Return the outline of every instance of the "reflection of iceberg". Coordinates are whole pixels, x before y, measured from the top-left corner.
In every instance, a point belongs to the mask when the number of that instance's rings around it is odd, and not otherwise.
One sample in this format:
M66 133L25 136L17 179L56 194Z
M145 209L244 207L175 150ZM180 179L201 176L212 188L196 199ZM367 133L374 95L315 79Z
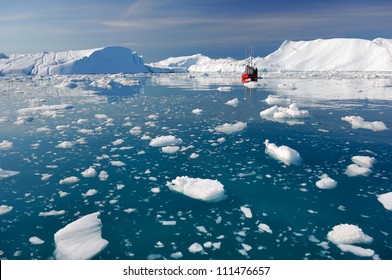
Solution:
M0 180L3 179L19 174L21 172L15 171L4 170L0 168Z

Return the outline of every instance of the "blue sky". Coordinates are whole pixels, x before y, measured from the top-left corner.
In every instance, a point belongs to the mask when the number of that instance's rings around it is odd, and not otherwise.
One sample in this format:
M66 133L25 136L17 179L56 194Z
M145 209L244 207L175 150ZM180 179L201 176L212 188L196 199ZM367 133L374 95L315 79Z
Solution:
M334 0L314 1L276 0L271 1L259 0L248 1L240 0L97 0L1 0L0 5L0 51L8 54L85 49L113 45L120 45L128 47L143 55L145 62L153 62L173 56L189 55L199 53L215 58L232 57L238 59L244 58L247 46L254 46L255 56L264 56L277 49L284 40L306 40L338 37L372 39L377 37L392 38L392 0L381 1L375 0Z

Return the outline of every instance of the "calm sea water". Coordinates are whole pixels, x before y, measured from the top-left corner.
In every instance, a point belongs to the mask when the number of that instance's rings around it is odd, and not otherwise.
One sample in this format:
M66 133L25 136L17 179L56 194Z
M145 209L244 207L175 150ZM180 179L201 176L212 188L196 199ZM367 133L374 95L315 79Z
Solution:
M175 75L167 74L152 76L84 76L43 78L0 78L0 143L4 140L12 142L12 148L0 150L0 168L20 172L14 176L0 180L0 205L13 206L12 211L0 216L0 259L54 259L54 233L82 216L99 211L102 222L102 237L110 243L95 259L148 259L181 257L185 259L364 259L351 253L344 253L326 238L335 225L345 223L356 225L375 240L371 243L358 245L374 250L377 258L392 259L392 212L383 207L376 195L392 191L392 130L376 132L365 129L352 129L350 124L340 119L346 116L360 116L367 121L383 121L388 128L392 128L392 88L388 86L389 77L300 77L269 76L259 81L256 89L245 88L236 77ZM169 190L166 184L178 176L219 180L224 186L228 198L218 203L199 201ZM289 99L302 110L308 110L310 116L297 125L263 119L259 113L272 106L264 101L269 95ZM285 145L299 152L303 160L300 166L287 166L267 155L263 142L267 139L278 145ZM377 159L369 176L348 177L344 172L355 155L371 156ZM169 134L182 139L181 150L173 154L165 154L158 148L149 146L149 139ZM69 103L73 108L47 112L32 112L23 121L18 109ZM213 130L218 124L247 122L247 129L228 135ZM324 172L337 181L337 187L329 190L318 189L315 184ZM80 173L93 165L97 172L106 171L110 177L103 181L99 177L85 178ZM187 249L195 242L204 245L203 252L193 253ZM73 184L59 184L60 180L74 175L81 180ZM257 226L262 223L268 225L273 233L260 232ZM32 244L28 239L35 236L45 241L42 245ZM250 208L252 218L246 218L240 207ZM238 106L234 107L224 103L238 97ZM72 142L68 148L55 147L64 141ZM52 210L61 211L58 215L42 216ZM140 134L130 133L130 129L139 126ZM195 108L203 109L200 115L191 114ZM89 196L84 195L90 189L96 190L96 194ZM121 161L124 166L113 166L112 161ZM98 81L108 88L96 87ZM192 153L199 154L198 158L189 158Z

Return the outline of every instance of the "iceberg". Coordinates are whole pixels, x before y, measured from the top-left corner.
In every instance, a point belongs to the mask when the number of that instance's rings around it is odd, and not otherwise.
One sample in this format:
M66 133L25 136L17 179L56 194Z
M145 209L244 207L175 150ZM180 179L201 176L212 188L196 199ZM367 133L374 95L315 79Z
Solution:
M385 209L390 210L392 211L392 192L388 192L377 196L378 201L383 205Z
M328 240L337 245L342 244L350 244L363 243L368 244L372 242L373 242L373 238L365 234L362 230L362 229L355 225L349 224L341 224L333 227L333 228L327 235Z
M286 165L300 165L302 160L299 153L295 150L289 147L283 145L281 146L277 146L273 143L270 143L268 139L264 141L265 147L266 145L265 153L269 155L275 159L282 162Z
M4 170L0 168L0 180L13 176L14 176L20 173L21 172L16 171Z
M227 197L225 193L224 186L217 180L205 179L195 178L191 178L187 176L181 176L167 183L167 187L171 190L192 198L208 202L218 202L225 199Z
M177 145L182 144L182 139L178 138L175 137L170 135L171 136L162 136L155 138L150 141L149 145L153 147L158 147L173 146Z
M337 182L333 179L328 176L327 174L323 174L320 178L320 180L316 182L316 186L321 189L331 189L336 187L337 186Z
M359 128L372 130L376 132L382 131L388 129L385 124L381 121L372 121L374 122L365 121L362 117L356 116L348 116L340 118L342 119L342 120L350 123L352 127L352 129L359 129Z
M84 260L91 259L105 249L109 242L101 237L102 225L101 221L98 217L100 212L96 212L82 217L61 229L54 234L54 238L56 247L55 254L56 259L67 260Z
M221 133L230 134L244 130L247 127L247 123L242 122L238 122L233 124L226 123L222 125L220 125L216 127L215 128L216 131Z

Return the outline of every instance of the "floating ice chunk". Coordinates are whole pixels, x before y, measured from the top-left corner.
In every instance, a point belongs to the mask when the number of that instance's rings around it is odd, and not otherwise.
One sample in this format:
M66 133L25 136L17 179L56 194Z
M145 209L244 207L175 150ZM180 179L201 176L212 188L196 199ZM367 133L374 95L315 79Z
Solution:
M150 146L154 147L158 147L173 146L182 144L182 139L169 135L170 136L163 136L157 137L151 140L149 144Z
M228 92L232 90L232 88L227 86L223 87L218 87L217 90L223 92Z
M163 153L172 154L173 154L179 151L180 149L180 147L178 146L164 146L166 147L162 147L161 149Z
M195 153L193 153L188 157L191 159L195 159L199 157L199 154Z
M223 137L220 138L216 140L220 143L223 143L227 140Z
M122 210L127 213L131 213L137 211L137 209L133 208L129 208Z
M350 164L346 169L344 173L348 176L351 177L362 175L363 176L367 176L372 173L372 171L371 169L366 167L362 167L356 164Z
M175 252L171 254L170 257L174 259L179 259L183 257L183 256L182 252Z
M373 166L373 165L376 161L374 157L364 156L353 156L351 159L353 162L362 167L368 168L372 168Z
M40 127L36 129L37 134L38 133L45 132L49 132L50 130L50 128L46 126L44 127Z
M89 135L93 134L94 130L92 129L80 129L76 131L79 133Z
M190 178L187 176L181 176L167 183L169 189L180 193L192 198L209 202L217 202L222 200L226 198L224 187L218 180L205 179L195 178Z
M237 107L239 103L239 102L238 98L234 98L234 99L228 101L224 104L234 107Z
M295 84L293 83L280 83L282 84L278 84L278 88L286 89L291 90L296 90L297 88Z
M332 242L337 245L340 244L350 244L363 243L368 244L372 242L373 238L365 234L362 230L362 229L355 225L349 224L341 224L333 227L333 228L327 235L328 240Z
M29 238L29 242L34 245L40 245L45 243L45 241L36 236L31 237Z
M392 192L388 192L377 196L378 201L383 205L385 209L390 210L392 211Z
M270 233L271 234L273 233L271 229L267 224L262 223L261 222L258 226L259 231L264 232Z
M115 146L120 145L124 143L124 140L122 139L118 139L114 141L111 143Z
M41 177L41 181L46 181L50 179L53 175L54 174L42 174Z
M19 114L25 115L28 114L37 113L49 111L54 111L61 110L72 109L73 107L73 105L67 104L63 104L59 105L44 105L40 107L32 107L28 108L20 109L16 112Z
M260 116L263 118L281 121L281 120L285 121L286 120L299 120L304 119L309 117L309 114L307 110L299 110L299 109L296 104L292 103L294 104L289 105L289 107L279 107L276 105L261 112L260 111Z
M336 187L337 186L337 182L333 179L328 176L327 174L323 174L320 178L320 180L316 182L316 186L321 189L331 189Z
M58 192L60 197L64 197L70 194L70 193L62 191L60 191Z
M84 124L88 123L88 119L78 119L77 122L77 124Z
M98 193L99 192L95 189L90 189L85 193L81 195L85 197L92 196Z
M362 117L356 116L345 116L347 117L342 117L341 120L345 121L350 123L353 129L357 129L360 128L372 130L376 132L386 130L388 129L385 124L381 121L375 121L371 122L365 121Z
M203 233L208 234L208 233L207 229L203 226L196 226L196 228L199 232Z
M252 216L253 216L250 208L243 206L241 206L240 209L242 211L246 218L252 218Z
M203 246L196 242L192 244L188 249L189 252L192 253L198 253L203 251Z
M40 216L46 217L49 216L56 216L63 215L65 214L65 210L50 210L52 211L45 212L41 212L37 215Z
M201 115L203 111L202 109L197 108L192 110L192 114L199 115Z
M77 177L75 176L71 176L66 178L65 178L59 181L59 184L74 184L79 182L81 180Z
M221 133L230 134L244 130L247 126L247 123L242 122L238 122L233 124L226 123L222 125L215 127L215 129L216 131Z
M95 118L100 119L109 119L109 117L105 114L95 114Z
M89 168L85 170L82 172L81 173L82 176L86 178L96 177L95 176L97 175L97 171L93 168L95 167L89 167Z
M154 193L160 193L160 188L156 187L152 188L151 187L151 192Z
M7 140L2 140L4 141L0 142L0 150L8 150L13 148L13 143Z
M348 252L360 257L372 257L375 253L375 251L371 249L369 249L363 248L359 246L343 244L340 244L336 246L344 252Z
M0 215L1 215L11 212L13 208L12 206L2 205L0 205Z
M162 221L162 225L165 226L175 226L176 225L176 221L175 220L172 220L168 221Z
M267 104L272 105L289 105L291 102L291 100L289 99L279 97L271 95L270 95L264 100Z
M67 149L72 148L75 144L74 142L68 141L64 141L59 144L55 146L57 147L55 148L60 148Z
M14 176L20 173L21 172L16 171L4 170L0 168L0 180L13 176Z
M299 153L295 150L289 147L283 145L279 147L272 143L270 143L268 139L264 141L265 147L266 145L265 153L269 155L275 159L282 162L286 165L300 165L302 160Z
M107 247L108 241L101 237L102 227L101 221L98 217L100 212L96 212L82 217L66 226L55 233L54 238L56 247L55 254L56 259L83 260L92 258L98 254Z
M123 167L121 166L126 166L126 164L124 162L120 161L110 161L110 163L112 166Z
M101 181L104 181L108 179L109 175L106 171L102 170L99 174L98 176Z
M142 133L141 128L140 126L136 126L134 127L129 131L131 135L140 135Z

